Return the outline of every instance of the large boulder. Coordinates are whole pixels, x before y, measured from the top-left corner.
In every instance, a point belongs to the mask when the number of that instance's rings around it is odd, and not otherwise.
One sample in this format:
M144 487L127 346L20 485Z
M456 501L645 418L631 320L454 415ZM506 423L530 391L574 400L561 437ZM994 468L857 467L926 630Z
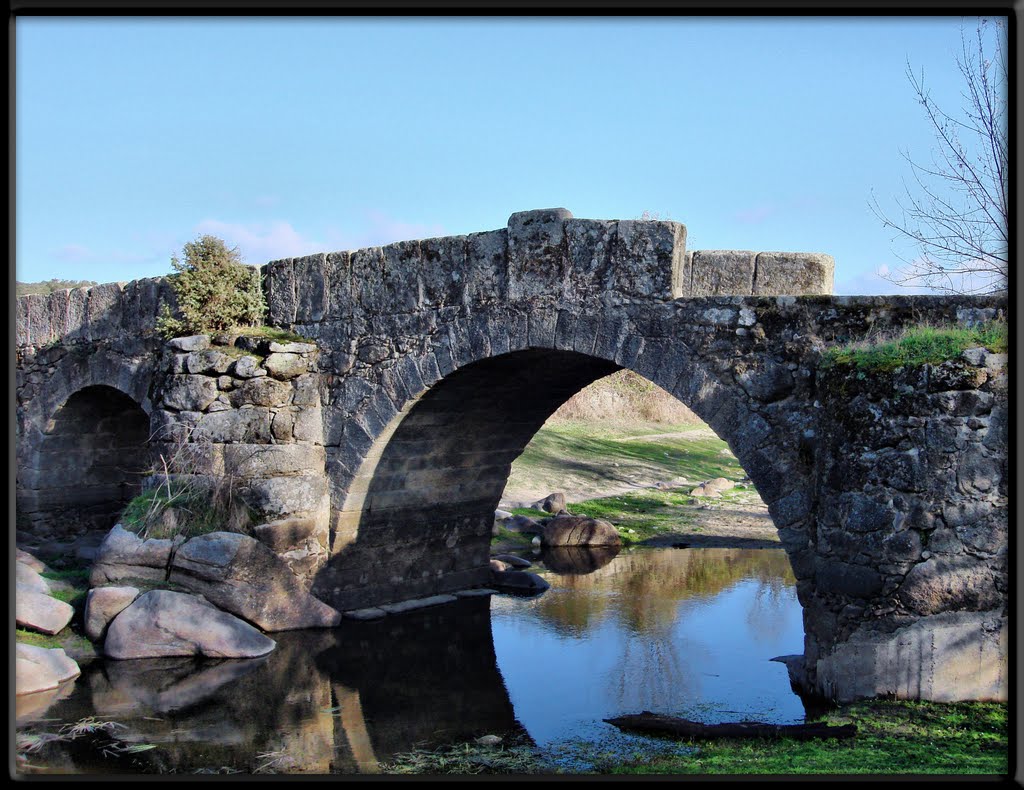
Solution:
M21 588L44 594L51 593L51 588L46 579L41 576L39 572L28 564L18 560L16 563L16 584Z
M58 633L66 627L74 615L74 609L69 604L18 584L16 588L16 621L17 625L50 635Z
M16 552L16 561L27 566L38 573L42 573L49 570L45 563L32 554L17 547Z
M260 541L238 533L216 532L190 539L179 548L172 559L170 581L202 595L213 604L246 619L266 631L337 626L341 620L341 613L309 594L282 559Z
M548 521L541 535L541 541L543 546L621 546L621 538L613 525L607 521L580 516L559 516Z
M19 643L16 646L16 695L19 696L56 688L59 684L76 677L81 673L78 664L66 655L62 648L50 649Z
M554 514L566 510L566 501L564 493L551 493L546 497L531 504L529 508L543 511Z
M514 515L501 522L501 526L512 532L527 534L540 534L543 530L542 525L534 519L521 515Z
M104 651L108 657L116 659L155 658L171 656L204 656L218 658L252 658L268 654L276 643L249 624L216 608L199 596L165 590L154 590L144 594L114 618L108 628Z
M109 586L91 589L86 598L84 614L85 631L88 638L94 641L100 641L110 622L139 596L140 589L133 587Z
M90 585L96 587L126 579L166 580L172 549L182 542L184 538L143 540L119 524L113 527L99 547L90 574Z

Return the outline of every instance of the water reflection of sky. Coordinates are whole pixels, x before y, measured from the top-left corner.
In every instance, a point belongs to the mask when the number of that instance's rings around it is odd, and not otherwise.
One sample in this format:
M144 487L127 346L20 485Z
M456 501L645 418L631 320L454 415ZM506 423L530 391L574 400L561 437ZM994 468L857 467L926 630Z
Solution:
M537 598L476 597L370 622L344 621L341 628L275 633L276 650L261 659L216 661L191 657L126 661L99 660L83 667L82 675L38 709L22 710L31 701L18 697L18 725L74 722L90 716L118 721L118 737L128 743L157 746L132 758L138 765L90 751L57 755L58 773L255 771L273 757L288 773L347 774L378 771L399 752L463 743L488 733L518 739L525 732L557 758L558 746L577 739L600 741L600 754L626 754L634 745L675 751L683 746L620 733L601 719L648 709L708 722L744 719L791 722L803 719L802 704L790 690L785 667L767 659L802 650L802 627L790 567L782 550L649 550L626 552L585 575L548 573L551 589ZM564 763L568 771L588 771L590 766Z
M803 651L802 615L791 576L776 569L789 570L782 551L703 550L689 558L679 549L636 551L585 577L548 575L552 588L540 598L528 600L500 597L492 599L492 631L499 669L509 691L516 717L540 745L568 738L596 738L614 730L601 719L648 710L709 722L751 720L791 723L804 720L804 707L790 688L785 667L769 658ZM631 595L647 564L648 585Z

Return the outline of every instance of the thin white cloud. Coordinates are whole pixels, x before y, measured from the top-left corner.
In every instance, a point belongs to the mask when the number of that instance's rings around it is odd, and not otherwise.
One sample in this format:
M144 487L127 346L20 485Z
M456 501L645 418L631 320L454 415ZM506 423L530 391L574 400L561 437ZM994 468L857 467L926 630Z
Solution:
M260 264L277 259L301 256L327 250L323 243L303 235L288 222L280 221L247 224L226 222L214 219L204 219L194 229L201 234L208 234L220 237L231 247L238 246L243 260L251 264Z
M767 205L758 206L738 211L734 215L737 220L744 224L758 224L763 222L778 212L778 207Z
M445 235L445 230L440 224L412 223L394 218L376 210L367 210L357 231L345 233L333 227L328 233L330 240L338 245L336 249L356 249L387 244L392 242L435 237Z
M54 257L60 261L72 263L79 263L91 261L95 258L94 252L83 245L75 244L68 244L53 252Z
M202 220L195 227L196 233L216 235L232 247L238 246L244 260L251 264L261 264L269 261L327 251L350 250L382 245L398 241L433 237L445 234L444 228L438 224L412 223L396 219L379 211L369 210L363 214L361 222L344 230L334 225L324 230L322 239L304 235L289 222L282 220L260 223L233 223L211 218Z

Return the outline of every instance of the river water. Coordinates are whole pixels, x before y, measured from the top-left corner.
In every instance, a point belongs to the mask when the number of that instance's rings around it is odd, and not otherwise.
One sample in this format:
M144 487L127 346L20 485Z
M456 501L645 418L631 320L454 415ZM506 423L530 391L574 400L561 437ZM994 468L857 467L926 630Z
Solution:
M503 595L475 598L370 622L345 621L338 629L273 634L278 647L264 659L224 661L169 659L94 662L47 708L32 715L19 697L18 727L25 733L57 732L61 724L95 716L117 738L104 755L95 748L102 735L50 747L29 761L62 773L377 773L398 753L462 742L488 734L541 747L565 770L588 769L564 754L581 741L625 753L644 738L621 734L603 718L648 710L710 723L745 720L792 724L805 720L805 707L790 687L785 666L770 658L803 651L802 620L789 564L783 550L699 549L636 549L615 555L580 551L546 555L540 565L552 587L535 599Z

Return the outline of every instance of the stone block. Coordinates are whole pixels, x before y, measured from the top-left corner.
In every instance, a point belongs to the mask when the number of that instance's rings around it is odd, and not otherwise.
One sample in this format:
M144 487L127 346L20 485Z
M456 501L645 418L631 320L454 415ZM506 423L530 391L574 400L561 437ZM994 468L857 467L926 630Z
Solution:
M688 295L693 297L727 295L749 295L753 293L756 253L751 251L725 250L700 250L693 253L691 275L688 291Z
M847 596L860 599L869 599L881 591L883 580L880 574L871 568L840 561L818 558L815 562L815 578L817 589L820 593Z
M232 407L237 408L247 405L266 407L280 407L290 405L293 393L293 387L287 382L265 376L246 380L230 393L230 403Z
M89 339L93 340L113 337L121 332L121 299L123 287L121 283L108 283L90 287L87 306L88 328Z
M207 335L194 335L175 338L168 341L167 345L170 349L182 352L194 352L204 350L210 348L210 337Z
M997 574L989 564L970 555L963 554L953 557L932 557L915 565L906 576L898 591L898 597L905 607L916 613L928 615L957 610L982 611L1002 605L1004 597L996 585Z
M319 511L323 506L327 493L327 484L325 479L322 475L299 475L250 481L242 496L250 506L271 517L286 517L298 514Z
M297 517L278 520L258 525L253 528L253 536L276 553L280 554L300 546L309 538L315 538L318 531L317 519L308 517Z
M266 443L270 440L271 413L268 408L258 407L247 408L204 414L198 422L193 433L193 439L198 442L203 441L218 443L242 443L255 444Z
M318 473L322 473L325 463L324 447L292 444L231 444L223 447L224 466L227 473L240 478L259 478L285 476L314 470Z
M507 258L508 230L504 228L499 230L470 234L466 237L466 254L465 273L461 281L462 287L462 298L466 304L472 305L506 300L508 292L508 262Z
M351 252L350 260L353 309L361 312L382 314L388 310L388 305L383 291L384 255L381 247L371 247Z
M309 371L309 364L305 356L293 353L274 352L265 359L264 365L269 374L275 378L283 380L292 379Z
M510 301L546 296L557 297L562 296L567 274L567 251L565 241L565 221L572 218L572 213L562 207L521 212L511 214L507 224L508 254L508 297Z
M295 324L298 304L296 285L292 258L269 262L266 266L265 283L268 311L268 320L270 324L276 326Z
M690 273L686 269L685 245L686 229L682 224L665 221L622 220L617 223L617 230L612 252L612 279L610 285L612 290L629 298L648 301L669 301L683 295L685 285L690 279Z
M757 254L753 290L753 294L765 296L798 295L830 295L833 289L834 259L829 255L818 253L777 252L762 252Z
M467 239L464 235L428 239L421 241L418 248L419 257L414 263L406 268L407 273L403 288L407 300L411 297L414 301L414 308L441 308L461 303L468 289L479 291L479 286L468 279L478 272L471 271L467 257Z
M320 253L292 259L292 266L296 295L296 309L294 323L315 323L321 321L327 313L331 285L329 279L326 254Z
M227 373L234 361L231 357L213 348L189 353L184 361L186 372L192 374L211 374L218 375Z

